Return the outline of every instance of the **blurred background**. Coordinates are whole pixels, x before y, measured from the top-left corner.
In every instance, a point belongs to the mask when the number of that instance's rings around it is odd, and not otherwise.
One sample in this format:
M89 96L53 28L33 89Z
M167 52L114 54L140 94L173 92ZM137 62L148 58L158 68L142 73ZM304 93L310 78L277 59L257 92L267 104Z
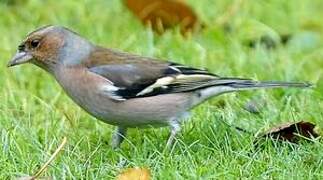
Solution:
M56 177L93 178L114 177L123 167L144 165L150 167L155 177L194 178L235 177L239 176L276 177L321 177L323 170L322 163L322 143L317 145L308 145L293 152L287 147L279 153L273 149L260 153L255 163L246 158L248 151L243 147L249 147L252 136L238 133L216 120L221 118L230 124L235 124L257 132L279 122L306 120L313 122L323 127L323 40L323 0L292 0L288 1L274 0L259 1L255 0L158 0L152 5L153 0L82 0L78 1L36 0L0 0L0 32L1 36L0 55L0 124L2 151L0 157L0 179L23 174L31 174L48 155L49 151L59 142L63 135L69 136L69 144L64 154L45 175ZM155 57L201 68L206 68L214 73L225 76L248 77L261 80L308 81L317 84L313 90L283 90L248 92L223 96L210 101L194 110L192 120L184 127L182 141L188 144L180 144L176 158L168 158L159 152L164 145L168 130L149 129L142 133L137 130L130 131L129 140L119 152L112 151L108 144L113 127L95 120L80 109L67 97L51 76L34 66L25 65L9 69L5 66L27 33L47 24L61 25L72 29L96 44L141 55ZM241 167L250 173L241 173Z

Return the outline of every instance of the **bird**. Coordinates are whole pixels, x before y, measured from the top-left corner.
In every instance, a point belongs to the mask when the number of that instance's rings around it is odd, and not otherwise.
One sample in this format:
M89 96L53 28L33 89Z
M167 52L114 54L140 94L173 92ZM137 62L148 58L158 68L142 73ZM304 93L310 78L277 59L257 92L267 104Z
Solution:
M36 29L28 34L18 47L16 53L8 63L8 67L29 63L37 66L51 74L66 93L75 103L95 118L109 124L117 127L112 136L111 144L112 148L119 148L124 139L129 128L161 127L170 127L170 134L166 143L166 147L172 147L180 130L185 118L194 107L213 97L226 93L248 90L266 88L296 87L301 88L311 87L312 83L304 82L261 81L243 78L220 76L201 68L196 68L173 62L150 57L146 57L96 45L72 30L66 27L58 25L48 25Z

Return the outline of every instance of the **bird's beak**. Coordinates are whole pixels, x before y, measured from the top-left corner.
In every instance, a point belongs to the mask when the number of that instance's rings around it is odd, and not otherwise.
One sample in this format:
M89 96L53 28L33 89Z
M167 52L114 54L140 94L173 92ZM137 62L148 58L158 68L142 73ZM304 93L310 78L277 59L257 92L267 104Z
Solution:
M21 64L26 63L33 59L32 55L27 52L23 51L18 51L12 59L8 62L7 67L10 67Z

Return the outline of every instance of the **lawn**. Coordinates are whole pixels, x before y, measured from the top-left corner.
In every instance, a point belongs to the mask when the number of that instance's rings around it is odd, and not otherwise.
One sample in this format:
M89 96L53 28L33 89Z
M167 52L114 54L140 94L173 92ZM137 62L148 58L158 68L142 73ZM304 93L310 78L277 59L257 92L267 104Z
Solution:
M275 0L260 1L246 0L234 16L229 18L230 32L218 24L219 17L223 16L234 1L218 0L186 1L197 13L206 26L203 30L185 38L180 33L178 29L171 30L160 36L145 28L138 21L123 5L121 0L84 0L78 1L34 0L22 1L12 4L5 0L0 0L0 31L1 37L0 58L0 179L7 179L34 174L50 156L60 143L65 135L68 140L66 146L42 176L51 177L55 179L112 179L124 169L137 166L149 168L154 179L225 179L240 178L263 179L323 179L323 140L303 141L297 144L275 142L269 139L263 141L257 149L254 145L254 134L281 123L304 120L312 122L323 128L323 10L323 0L291 0L287 1ZM27 33L38 27L48 24L62 25L72 29L93 42L108 47L147 56L151 56L201 68L206 68L219 75L244 77L265 80L308 81L316 84L315 88L306 90L294 89L262 90L228 94L210 100L193 110L190 119L185 125L172 150L164 150L169 131L167 128L158 129L130 130L127 141L117 150L113 150L109 144L114 127L99 121L84 112L69 99L53 78L35 66L27 65L8 69L6 65ZM286 45L278 43L275 48L269 49L262 45L257 45L252 49L247 42L266 34L276 41L279 34L290 34L291 38ZM260 99L266 103L259 114L250 113L243 108L248 101ZM227 124L238 126L252 132L251 134L238 131Z

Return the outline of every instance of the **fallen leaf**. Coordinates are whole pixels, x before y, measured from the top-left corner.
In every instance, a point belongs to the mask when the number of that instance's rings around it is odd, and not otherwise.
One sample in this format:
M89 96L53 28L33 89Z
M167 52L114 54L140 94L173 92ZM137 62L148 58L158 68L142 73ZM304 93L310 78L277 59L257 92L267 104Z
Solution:
M194 31L202 27L201 22L200 24L196 13L192 9L181 0L125 0L125 4L130 11L141 20L142 23L149 26L156 32L160 34L164 32L165 30L173 27L179 25L181 30L182 35L188 32Z
M272 128L261 135L260 137L272 137L270 138L297 143L301 138L302 137L306 137L303 139L310 139L314 138L319 137L319 135L315 128L316 128L316 125L310 122L301 121L296 123L295 122L291 122L279 125Z
M117 176L117 180L149 180L151 179L151 175L149 169L145 168L141 168L137 167L135 168L131 168L127 169L123 172Z

